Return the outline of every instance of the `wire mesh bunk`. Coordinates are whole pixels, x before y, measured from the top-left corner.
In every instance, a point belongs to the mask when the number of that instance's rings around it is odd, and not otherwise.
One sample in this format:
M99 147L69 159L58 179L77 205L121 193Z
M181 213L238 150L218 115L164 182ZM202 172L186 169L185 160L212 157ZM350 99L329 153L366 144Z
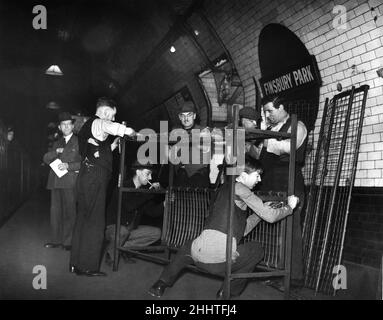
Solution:
M334 96L332 100L326 99L316 153L316 159L312 174L306 217L303 228L303 252L305 271L305 286L327 294L335 295L336 290L333 284L334 273L338 273L340 268L352 190L354 183L357 165L366 100L369 87L364 85L356 89L354 87L350 90Z

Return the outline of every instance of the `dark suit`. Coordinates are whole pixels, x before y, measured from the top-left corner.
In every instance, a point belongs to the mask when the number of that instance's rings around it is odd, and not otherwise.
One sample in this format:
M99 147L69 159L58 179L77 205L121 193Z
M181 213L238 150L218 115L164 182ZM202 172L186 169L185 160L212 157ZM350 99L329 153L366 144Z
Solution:
M60 178L56 175L52 169L50 170L47 185L47 189L51 190L51 214L52 242L55 243L59 243L67 246L71 244L73 228L76 215L76 202L75 191L76 181L81 163L81 158L79 153L78 138L73 134L66 145L65 140L63 137L54 143L53 150L46 153L43 158L45 163L49 165L53 161L58 158L64 163L68 163L68 173ZM57 153L56 148L64 148L63 153Z

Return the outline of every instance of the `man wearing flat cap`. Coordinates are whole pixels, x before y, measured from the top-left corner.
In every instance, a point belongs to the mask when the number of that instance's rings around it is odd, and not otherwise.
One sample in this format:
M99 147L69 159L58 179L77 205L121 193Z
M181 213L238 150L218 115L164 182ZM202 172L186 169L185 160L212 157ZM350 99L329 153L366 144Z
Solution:
M145 247L158 241L161 236L161 229L157 226L153 225L157 218L162 218L163 214L163 195L151 193L146 193L124 192L122 198L120 236L121 245L126 248L133 247ZM131 167L131 172L123 184L124 188L141 189L156 190L160 188L159 182L151 182L154 168L151 164L142 165L137 160ZM109 242L106 250L105 261L110 267L113 262L116 224L118 205L118 188L116 188L113 193L107 212L105 239ZM125 259L126 262L131 263L133 259ZM157 201L159 197L161 201Z
M240 125L242 125L245 129L253 129L257 128L257 123L261 117L258 111L251 107L243 107L239 112Z
M196 113L196 109L193 102L191 101L184 101L184 102L178 114L178 116L183 128L189 132L193 129L200 129L203 128L199 125L195 123L196 118L197 114Z
M48 179L47 189L51 190L51 208L50 212L51 226L51 242L45 244L45 248L63 248L70 251L71 245L72 235L76 214L76 206L75 187L77 178L81 163L81 158L79 152L78 138L73 133L74 125L74 121L68 112L59 113L59 129L62 133L62 137L54 142L52 150L46 153L43 158L44 162L49 165L58 158L62 162L58 164L58 170L66 174L60 177L51 168Z
M210 160L210 146L207 148L197 143L191 143L189 151L189 163L181 163L175 166L175 175L174 184L175 186L190 187L209 187L210 183L209 176L209 163L204 163L203 159L207 157L203 153L207 153ZM192 101L184 101L178 115L180 121L182 125L182 129L186 130L189 135L191 135L193 129L201 130L201 134L210 133L208 128L204 128L195 122L197 114L195 106ZM199 163L192 163L192 154L200 154ZM179 151L173 150L174 153Z

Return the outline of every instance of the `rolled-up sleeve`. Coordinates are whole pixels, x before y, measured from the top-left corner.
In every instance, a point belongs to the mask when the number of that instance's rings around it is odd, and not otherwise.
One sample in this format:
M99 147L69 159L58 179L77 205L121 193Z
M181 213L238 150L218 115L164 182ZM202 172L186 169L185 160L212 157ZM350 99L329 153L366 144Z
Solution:
M290 152L290 139L287 139L279 141L276 139L268 139L267 150L268 152L273 153L277 155L285 154L289 154ZM304 141L307 136L307 130L304 124L300 121L299 120L297 127L297 148L298 148L302 145ZM288 131L290 134L291 130L291 126Z
M261 199L254 194L251 190L240 183L236 183L235 188L235 194L239 196L246 204L249 208L253 210L255 214L256 214L262 219L270 223L274 223L284 218L292 213L291 207L287 206L281 207L283 208L278 208L274 209L269 206L264 204Z
M104 141L108 135L118 136L123 137L127 128L126 126L118 123L107 120L99 119L95 119L92 124L92 128L91 128L93 136L97 139L101 141Z

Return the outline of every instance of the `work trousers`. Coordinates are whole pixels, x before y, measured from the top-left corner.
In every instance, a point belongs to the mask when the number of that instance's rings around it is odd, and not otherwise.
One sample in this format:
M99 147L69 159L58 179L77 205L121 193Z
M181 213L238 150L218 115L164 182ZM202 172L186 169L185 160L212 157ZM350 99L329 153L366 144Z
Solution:
M76 215L76 195L75 188L67 188L63 189L51 189L51 208L50 212L51 234L51 240L53 243L60 244L67 246L71 245L72 236Z
M160 280L164 281L167 285L172 286L180 273L187 265L194 264L199 268L212 274L220 276L225 276L226 266L226 262L218 263L208 263L194 262L191 256L191 245L193 241L191 240L186 243L185 245L180 248L175 257L168 266L166 266L161 275ZM262 246L257 242L249 242L237 246L237 252L239 253L239 257L232 264L232 273L248 273L252 272L257 264L262 260L264 252ZM231 281L231 295L239 295L244 289L247 283L248 279L235 279Z
M83 270L98 271L100 263L101 256L104 237L105 219L105 211L106 193L107 187L110 177L109 171L103 168L95 166L87 166L83 165L81 169L77 181L78 203L77 209L77 214L72 241L72 246L70 263L78 268Z

